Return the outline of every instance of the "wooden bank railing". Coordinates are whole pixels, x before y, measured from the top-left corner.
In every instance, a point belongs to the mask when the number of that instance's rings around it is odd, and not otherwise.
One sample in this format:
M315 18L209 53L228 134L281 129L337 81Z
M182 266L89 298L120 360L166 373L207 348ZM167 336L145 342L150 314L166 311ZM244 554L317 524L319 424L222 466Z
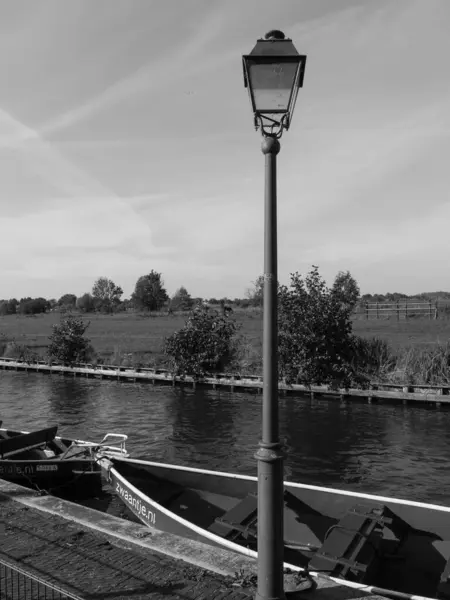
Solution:
M384 302L366 302L359 306L354 314L364 314L366 319L381 319L393 316L398 320L405 319L415 316L428 317L429 320L438 318L438 301L417 302L409 301L405 299L394 303Z
M243 375L219 374L215 376L206 377L199 381L195 380L191 377L174 377L171 372L165 369L139 368L134 369L130 367L110 365L96 365L80 363L70 367L48 363L44 361L30 362L20 361L8 358L0 358L0 369L60 375L70 377L81 377L145 383L156 385L189 386L194 389L198 387L228 390L232 392L240 391L261 393L263 386L262 377L257 375ZM450 406L450 385L418 385L371 382L368 389L332 389L328 386L322 386L295 384L287 384L281 381L279 385L280 395L308 395L312 400L320 398L339 399L342 403L352 399L361 399L370 402L388 400L405 403L412 402L431 403L438 406L446 405Z

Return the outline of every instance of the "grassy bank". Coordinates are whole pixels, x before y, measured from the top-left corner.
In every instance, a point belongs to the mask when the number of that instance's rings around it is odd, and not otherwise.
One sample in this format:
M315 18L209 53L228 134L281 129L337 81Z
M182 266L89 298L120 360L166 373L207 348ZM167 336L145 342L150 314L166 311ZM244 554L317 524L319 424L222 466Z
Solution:
M386 342L391 349L375 349L374 361L378 366L378 372L373 375L385 380L416 383L449 383L447 373L450 362L450 350L446 345L450 337L450 319L429 320L422 317L406 321L356 319L353 324L354 334L367 339L376 337ZM130 313L120 313L112 315L85 315L85 319L91 323L87 333L98 356L103 362L113 364L137 364L149 366L163 366L167 364L162 352L163 339L182 327L187 315L154 314L149 316ZM41 356L45 356L53 324L59 323L60 316L57 312L34 316L19 316L15 315L0 317L0 333L3 339L0 355L9 356L12 348L8 341L15 340L19 345L27 346ZM255 309L235 310L233 317L243 326L241 332L247 339L241 361L242 373L261 372L262 326L262 313Z
M83 316L84 321L90 321L90 325L86 333L99 357L110 364L121 364L125 359L125 355L133 355L134 360L150 366L162 366L167 362L162 351L164 338L169 336L184 325L187 315L177 314L173 315L161 314L142 315L131 313L119 313L111 315L93 314ZM45 356L52 330L52 325L60 323L60 313L48 313L34 316L23 316L13 315L0 317L0 333L4 339L3 346L10 340L15 340L18 344L27 346L41 356ZM262 322L260 312L252 310L244 310L234 312L234 317L242 326L242 331L248 339L247 354L254 355L254 359L258 364L261 355L262 333ZM3 353L6 357L9 348L5 347Z

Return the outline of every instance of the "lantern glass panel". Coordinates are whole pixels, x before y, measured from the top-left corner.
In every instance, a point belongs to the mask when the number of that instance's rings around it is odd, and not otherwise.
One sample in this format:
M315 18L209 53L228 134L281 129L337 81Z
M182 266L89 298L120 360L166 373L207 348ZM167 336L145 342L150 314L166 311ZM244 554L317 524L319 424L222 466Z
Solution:
M267 112L287 112L289 108L289 103L296 78L299 63L295 62L282 63L280 62L260 63L249 60L249 79L254 101L254 106L256 111Z

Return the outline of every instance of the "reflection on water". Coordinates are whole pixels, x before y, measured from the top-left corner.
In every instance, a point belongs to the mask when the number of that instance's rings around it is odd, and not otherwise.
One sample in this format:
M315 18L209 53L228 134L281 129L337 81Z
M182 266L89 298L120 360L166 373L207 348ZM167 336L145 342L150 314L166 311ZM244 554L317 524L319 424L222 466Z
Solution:
M0 375L0 418L7 427L26 429L58 424L60 433L84 439L100 440L106 432L126 433L129 437L128 448L135 457L256 475L255 453L260 434L261 412L261 396L250 394L232 394L228 392L161 387L142 384L109 382L3 371ZM280 401L280 420L281 438L288 452L285 473L290 480L439 503L450 503L450 477L447 466L450 455L450 440L447 433L450 423L450 411L412 407L369 404L341 405L337 402L282 397Z

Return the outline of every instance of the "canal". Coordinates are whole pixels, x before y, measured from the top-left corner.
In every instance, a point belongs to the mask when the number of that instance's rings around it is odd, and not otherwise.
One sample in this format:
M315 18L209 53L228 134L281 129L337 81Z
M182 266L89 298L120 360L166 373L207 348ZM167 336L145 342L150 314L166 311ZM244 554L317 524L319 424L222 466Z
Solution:
M30 429L59 424L59 434L98 442L106 432L126 433L129 437L128 449L134 457L186 465L254 475L256 470L255 452L260 433L261 396L212 390L198 391L146 384L124 383L2 371L0 375L0 418L6 428ZM340 406L340 402L289 397L280 399L280 424L282 440L288 452L284 479L301 482L442 504L450 504L450 472L448 468L450 456L450 412L434 408L357 403Z

